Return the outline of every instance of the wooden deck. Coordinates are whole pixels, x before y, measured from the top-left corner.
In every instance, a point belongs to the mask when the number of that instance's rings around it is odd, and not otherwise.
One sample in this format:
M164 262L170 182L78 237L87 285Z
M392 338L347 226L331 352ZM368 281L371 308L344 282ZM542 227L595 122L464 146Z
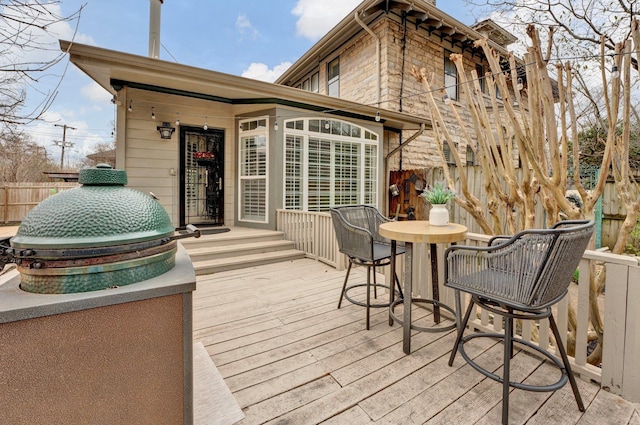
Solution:
M501 385L484 377L464 363L459 354L452 368L446 365L454 339L454 333L415 333L412 339L412 353L406 356L402 350L400 325L388 326L387 309L372 310L371 330L364 331L364 309L346 302L339 311L336 307L344 273L314 260L304 259L199 277L194 299L194 340L202 342L246 416L242 424L280 423L285 424L358 424L373 423L396 424L500 424L501 404ZM511 424L619 424L640 425L640 407L602 390L596 385L579 379L578 383L587 411L579 412L569 386L555 393L536 393L513 390L511 396ZM518 352L512 362L512 378L534 383L550 382L559 376L554 368L523 352ZM477 340L468 349L484 367L500 369L502 355L500 343ZM351 279L364 278L364 269L354 269ZM416 316L428 315L428 310L416 309Z

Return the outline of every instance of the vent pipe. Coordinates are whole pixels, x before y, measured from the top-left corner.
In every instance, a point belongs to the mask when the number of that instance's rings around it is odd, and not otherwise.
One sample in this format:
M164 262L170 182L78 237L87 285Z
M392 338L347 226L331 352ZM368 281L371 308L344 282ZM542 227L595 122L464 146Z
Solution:
M161 11L161 7L163 3L163 0L150 0L150 12L149 35L149 57L159 59L160 55L160 33Z

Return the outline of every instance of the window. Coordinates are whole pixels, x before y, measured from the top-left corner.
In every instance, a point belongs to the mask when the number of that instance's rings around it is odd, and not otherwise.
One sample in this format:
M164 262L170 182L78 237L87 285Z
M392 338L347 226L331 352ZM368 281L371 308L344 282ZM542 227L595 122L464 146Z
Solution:
M470 166L474 166L475 164L475 154L472 148L468 145L466 149L466 165Z
M443 140L443 147L442 145L443 150L444 158L447 164L453 166L457 165L456 164L455 159L452 154L451 150L448 142ZM454 143L454 145L457 150L457 143Z
M288 209L315 211L327 211L331 206L358 204L376 205L378 201L378 135L364 128L347 122L336 120L306 119L301 120L297 119L285 122L285 184L284 205Z
M476 72L478 76L479 81L479 85L482 93L485 93L485 77L484 66L480 64L476 64L475 67Z
M267 135L267 119L262 119L240 122L239 159L240 178L239 199L239 220L262 222L267 222L267 154L268 150Z
M339 58L337 58L329 62L327 72L327 92L329 96L339 97L339 83L340 69Z
M444 82L446 93L451 100L458 100L458 78L456 68L454 63L450 59L451 52L445 50L444 67Z
M304 79L298 84L295 87L302 90L318 93L319 91L319 72L316 72L309 77Z

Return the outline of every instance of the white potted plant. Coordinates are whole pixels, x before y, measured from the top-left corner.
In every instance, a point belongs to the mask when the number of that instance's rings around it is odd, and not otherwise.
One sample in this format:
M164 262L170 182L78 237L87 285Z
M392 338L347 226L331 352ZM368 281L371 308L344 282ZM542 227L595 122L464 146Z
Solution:
M446 186L444 182L438 181L431 186L424 189L420 196L426 199L430 203L432 207L429 213L429 221L430 225L439 226L446 226L449 222L449 212L446 207L447 202L456 198L456 194Z

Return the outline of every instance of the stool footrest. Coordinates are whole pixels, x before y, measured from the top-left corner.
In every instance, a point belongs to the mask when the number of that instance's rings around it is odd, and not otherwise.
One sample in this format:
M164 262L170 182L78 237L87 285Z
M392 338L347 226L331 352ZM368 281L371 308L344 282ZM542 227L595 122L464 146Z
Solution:
M548 351L530 342L515 337L511 340L515 343L524 345L536 351L555 364L560 369L561 375L560 379L556 383L545 385L531 385L513 381L509 381L509 386L523 390L537 392L550 392L555 391L563 387L568 381L568 373L562 362ZM503 378L485 369L470 358L466 353L464 349L464 344L474 338L485 338L485 337L504 340L505 335L498 333L475 333L463 337L458 345L458 350L466 362L476 370L485 376L497 382L503 383Z
M360 287L366 288L368 286L365 282L365 284L358 284L347 286L343 294L344 298L353 304L360 306L367 307L366 302L356 300L349 296L348 292L353 289ZM382 308L389 307L390 303L388 301L384 303L373 303L369 304L369 308ZM372 288L375 287L384 289L389 290L389 286L382 284L377 284L379 283L373 284L368 285Z

